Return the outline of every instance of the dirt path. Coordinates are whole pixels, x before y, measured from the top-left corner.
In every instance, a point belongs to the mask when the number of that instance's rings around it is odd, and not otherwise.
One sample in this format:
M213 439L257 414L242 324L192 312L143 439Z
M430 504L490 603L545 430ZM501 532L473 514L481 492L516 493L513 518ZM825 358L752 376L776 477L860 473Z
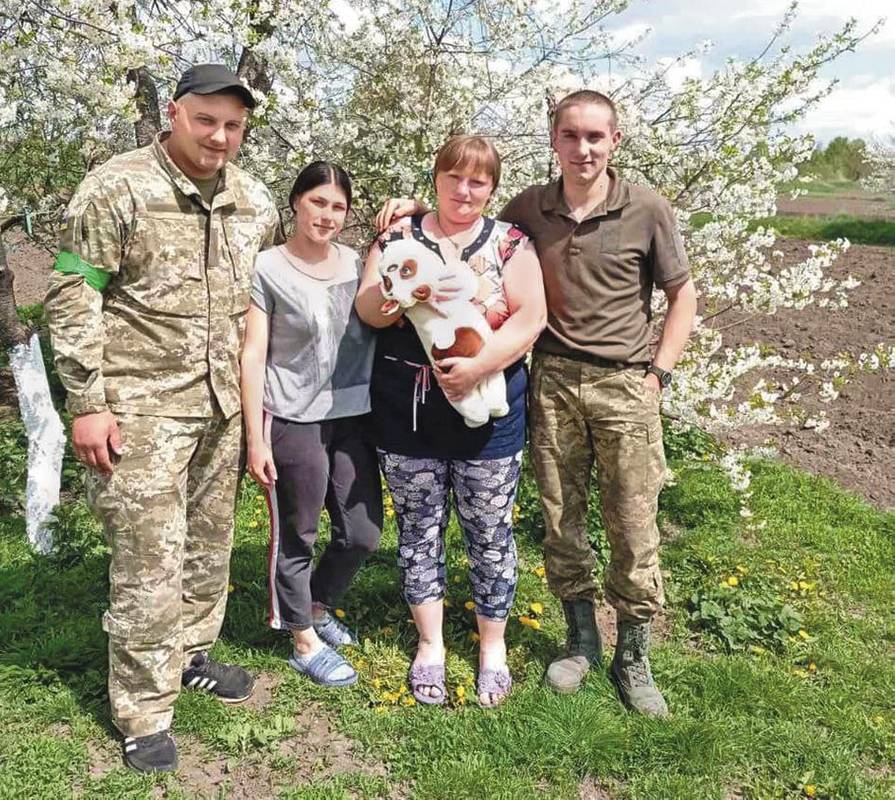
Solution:
M821 434L808 430L746 430L733 435L732 441L756 445L768 438L786 461L814 473L826 475L880 507L895 508L895 404L893 400L895 376L889 375L864 375L845 388L838 402L831 405L809 404L809 409L826 408L832 426ZM854 245L839 261L834 274L840 276L851 274L863 283L854 292L847 309L822 309L814 307L802 312L781 312L771 317L757 317L728 332L725 343L762 342L786 354L813 353L820 359L846 351L856 356L882 343L895 343L895 311L886 289L895 272L895 249ZM50 269L50 255L26 244L16 247L9 261L16 277L15 292L18 305L42 302ZM812 209L830 208L835 204L848 209L849 198L799 199L800 214ZM782 239L778 244L791 260L807 255L807 242ZM863 197L853 198L856 203L876 202ZM859 213L857 205L850 213ZM833 213L818 210L813 213Z
M863 193L848 193L832 197L800 197L794 200L784 196L778 197L777 204L778 213L782 215L808 215L831 216L845 214L866 219L882 219L895 220L895 205L890 198Z

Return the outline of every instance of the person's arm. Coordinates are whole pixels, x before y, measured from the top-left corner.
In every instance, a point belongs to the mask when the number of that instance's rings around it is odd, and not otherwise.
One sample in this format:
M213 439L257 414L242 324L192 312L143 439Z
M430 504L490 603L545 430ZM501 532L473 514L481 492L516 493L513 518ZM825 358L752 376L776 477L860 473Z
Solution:
M654 281L665 293L668 300L668 309L659 343L652 362L661 369L672 372L685 346L693 326L697 307L696 290L689 273L687 257L671 206L667 201L663 200L656 205L654 222L655 226L650 256ZM658 377L651 373L646 373L643 384L657 391L662 391Z
M437 381L449 400L456 401L468 395L481 380L502 370L522 357L532 346L546 323L546 304L541 269L533 244L529 241L510 258L504 270L504 288L510 316L488 341L477 355L471 358L451 357L437 361L434 370Z
M252 478L266 489L270 489L277 478L271 448L264 438L263 407L263 398L269 334L269 315L253 302L249 308L246 320L246 334L241 357L241 397L247 444L247 468Z
M382 252L378 240L370 247L365 264L355 301L355 307L361 320L374 328L384 328L393 324L403 316L404 309L399 307L396 311L390 314L384 314L381 310L384 300L380 287L380 275L378 270Z
M87 176L69 204L61 234L60 247L50 279L45 303L56 370L67 393L66 406L74 418L72 425L72 445L76 456L87 466L104 474L112 474L113 454L120 455L122 444L117 422L106 402L102 365L104 343L103 314L103 293L112 275L118 272L122 256L125 226L114 201L114 195L93 176Z
M401 219L412 215L428 213L429 209L420 201L414 198L388 198L375 217L375 224L377 231L381 232L386 230Z
M669 372L673 370L685 347L693 326L697 309L697 296L695 285L690 277L683 283L664 289L668 302L668 308L659 343L652 362L658 367ZM658 377L652 373L647 373L644 378L644 383L651 388L661 391Z

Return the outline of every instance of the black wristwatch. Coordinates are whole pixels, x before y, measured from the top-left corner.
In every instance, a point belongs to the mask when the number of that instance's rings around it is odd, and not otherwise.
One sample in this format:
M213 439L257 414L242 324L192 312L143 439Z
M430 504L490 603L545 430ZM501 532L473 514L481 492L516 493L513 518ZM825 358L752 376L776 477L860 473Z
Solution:
M654 364L650 364L646 369L646 373L652 373L658 378L660 385L663 389L669 387L672 381L672 372L664 370Z

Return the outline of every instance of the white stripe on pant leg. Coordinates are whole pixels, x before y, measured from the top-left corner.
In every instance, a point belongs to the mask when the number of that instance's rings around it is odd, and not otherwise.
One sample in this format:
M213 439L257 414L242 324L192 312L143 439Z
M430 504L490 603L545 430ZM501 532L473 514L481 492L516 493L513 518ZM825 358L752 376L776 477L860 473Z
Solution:
M216 686L217 682L216 680L212 679L206 688L210 691L211 690Z
M282 624L279 601L277 596L275 582L276 568L279 552L279 540L280 532L278 506L276 492L276 482L267 493L269 515L270 519L270 548L268 570L268 585L270 601L270 612L269 625L275 629L282 629ZM270 447L272 421L273 417L265 411L264 416L263 439Z
M195 676L188 684L188 688L192 688L201 680L200 676Z

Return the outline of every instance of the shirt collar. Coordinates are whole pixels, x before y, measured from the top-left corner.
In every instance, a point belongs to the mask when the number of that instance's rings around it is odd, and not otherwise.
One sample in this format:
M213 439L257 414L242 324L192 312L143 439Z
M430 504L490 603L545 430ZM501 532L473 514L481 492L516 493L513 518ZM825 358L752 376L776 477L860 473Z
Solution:
M195 198L203 207L207 207L197 187L173 161L162 143L171 136L169 130L156 135L152 146L154 155L180 192L189 197ZM235 198L227 186L227 165L220 170L220 179L213 200L213 206L217 208L235 204Z
M620 176L615 168L610 166L606 168L610 181L607 198L590 212L585 219L597 218L622 208L630 203L630 191L628 183ZM563 193L562 176L548 185L542 197L541 206L542 210L555 212L570 217L570 211Z

